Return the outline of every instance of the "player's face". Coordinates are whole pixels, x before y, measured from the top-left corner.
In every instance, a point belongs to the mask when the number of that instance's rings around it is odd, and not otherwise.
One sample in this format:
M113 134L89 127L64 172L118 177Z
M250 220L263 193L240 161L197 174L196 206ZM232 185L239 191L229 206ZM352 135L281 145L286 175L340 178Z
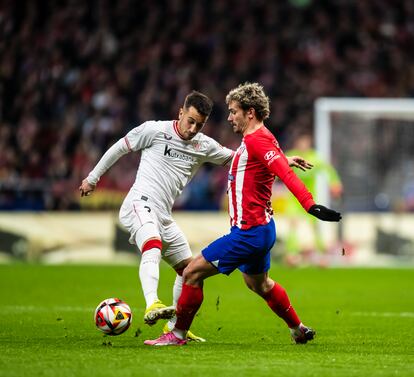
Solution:
M239 133L243 134L247 127L248 123L248 117L247 112L242 109L237 101L230 101L228 105L229 114L228 119L227 119L233 128L234 133Z
M196 136L198 132L200 132L203 127L207 121L208 117L201 114L191 105L188 109L182 108L180 109L178 126L181 136L186 140L190 140Z

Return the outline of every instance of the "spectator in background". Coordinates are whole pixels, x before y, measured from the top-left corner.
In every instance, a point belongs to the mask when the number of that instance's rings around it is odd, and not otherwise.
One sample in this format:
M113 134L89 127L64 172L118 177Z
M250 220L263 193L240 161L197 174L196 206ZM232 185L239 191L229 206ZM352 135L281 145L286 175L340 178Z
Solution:
M235 11L233 2L217 1L146 1L130 0L86 2L79 1L61 2L47 0L26 2L5 1L0 6L0 129L6 129L7 149L0 149L0 164L7 164L0 175L0 208L19 208L18 193L30 192L35 183L39 194L35 208L46 209L79 208L72 195L85 172L69 169L80 157L80 144L86 164L92 167L102 153L128 130L128 125L138 124L147 119L172 119L184 93L195 87L202 88L218 104L224 103L222 95L242 80L261 81L270 96L275 115L267 126L280 136L279 142L284 146L293 126L303 119L310 124L312 120L313 101L319 96L398 97L412 96L414 92L414 58L410 47L414 45L414 6L411 0L365 2L354 0L343 2L299 2L283 0L275 2L239 0ZM135 165L129 162L122 172L123 182L117 180L107 181L110 190L123 190L132 183ZM207 131L214 138L231 147L238 141L226 127L213 127ZM219 104L211 116L210 122L224 122L226 108ZM221 172L206 169L205 180L222 181ZM216 198L208 189L203 203L210 202L214 207ZM191 197L179 204L183 209L191 202ZM30 177L33 163L36 167L36 177Z

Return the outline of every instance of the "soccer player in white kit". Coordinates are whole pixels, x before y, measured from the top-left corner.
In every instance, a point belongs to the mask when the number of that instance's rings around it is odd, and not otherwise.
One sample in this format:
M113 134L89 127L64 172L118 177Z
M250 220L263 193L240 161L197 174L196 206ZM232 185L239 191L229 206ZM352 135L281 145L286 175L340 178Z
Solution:
M180 295L182 286L182 272L192 258L190 247L183 233L172 217L172 208L175 200L203 163L208 162L223 166L232 160L233 151L222 146L212 138L200 133L210 114L213 104L209 98L201 93L194 91L185 98L184 106L180 109L178 120L166 121L148 121L131 130L127 135L109 148L94 168L84 180L79 188L82 196L87 196L94 190L100 178L121 156L134 151L142 151L141 159L134 184L125 198L119 213L120 222L130 233L130 243L136 245L142 254L139 270L140 279L146 303L144 322L152 326L160 319L168 319L174 316L176 303ZM158 298L159 265L162 257L177 273L173 289L173 306L167 307ZM189 332L189 340L204 340Z

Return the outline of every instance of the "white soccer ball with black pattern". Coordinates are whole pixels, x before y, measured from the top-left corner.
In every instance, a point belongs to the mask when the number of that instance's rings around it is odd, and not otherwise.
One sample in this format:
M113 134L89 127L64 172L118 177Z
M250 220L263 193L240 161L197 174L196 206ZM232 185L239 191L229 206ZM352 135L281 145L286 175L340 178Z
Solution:
M117 298L108 298L110 299L103 300L96 308L94 317L97 328L103 332L108 335L119 335L125 332L129 327L132 321L132 313L130 308L128 304L121 300Z

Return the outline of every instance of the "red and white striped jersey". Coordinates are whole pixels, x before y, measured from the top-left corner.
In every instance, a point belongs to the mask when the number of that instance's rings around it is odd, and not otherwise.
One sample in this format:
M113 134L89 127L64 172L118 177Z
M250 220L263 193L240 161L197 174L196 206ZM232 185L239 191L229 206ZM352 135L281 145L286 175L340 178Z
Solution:
M246 135L243 139L233 158L229 173L228 186L229 213L232 226L237 226L242 229L248 229L254 226L266 224L270 221L272 215L271 202L272 186L276 175L280 178L299 201L306 211L315 203L311 194L289 166L287 159L274 136L267 128L263 126L253 133Z

